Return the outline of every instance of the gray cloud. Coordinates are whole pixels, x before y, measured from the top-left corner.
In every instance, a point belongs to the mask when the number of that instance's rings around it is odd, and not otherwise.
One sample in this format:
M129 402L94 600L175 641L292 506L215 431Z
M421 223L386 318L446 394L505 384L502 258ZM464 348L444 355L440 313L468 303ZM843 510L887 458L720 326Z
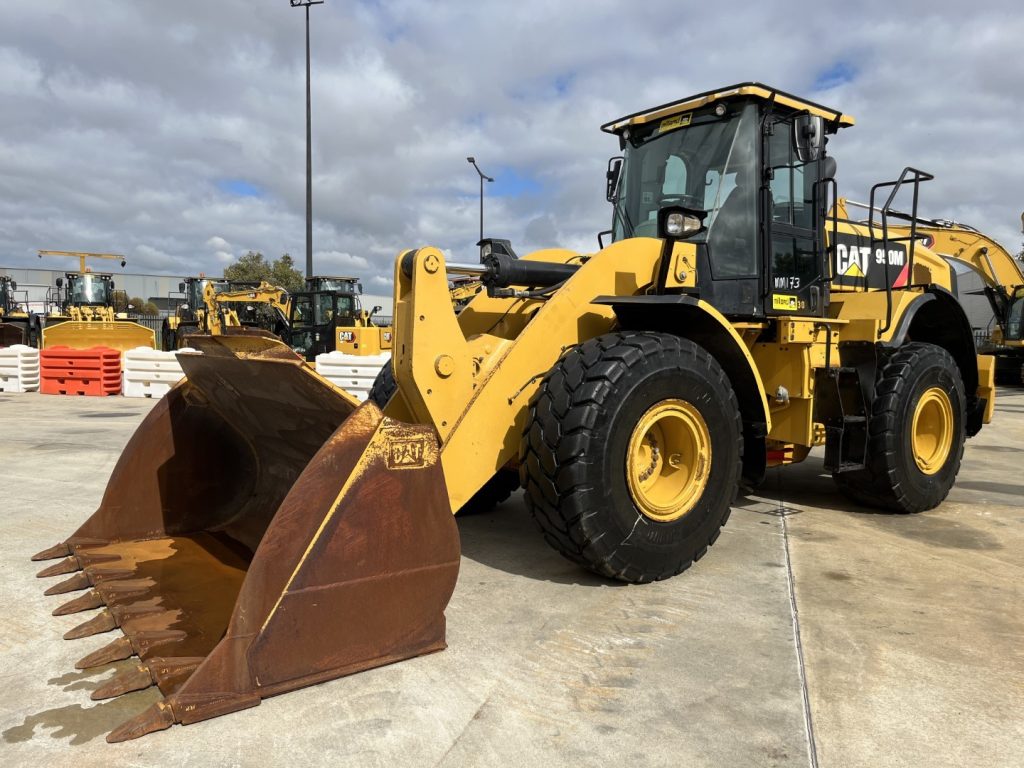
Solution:
M487 232L512 239L519 252L556 245L589 251L611 218L603 196L603 165L618 147L597 126L622 114L727 83L755 78L841 108L859 120L833 140L842 194L864 200L870 185L913 165L937 174L922 196L923 212L970 222L1017 249L1024 146L1020 144L1023 18L1009 3L974 3L965 15L961 3L878 3L797 12L766 3L695 5L655 0L640 5L615 2L360 2L329 0L313 10L315 248L322 271L357 272L368 286L389 286L396 251L431 242L455 256L472 259L477 232L477 177L464 158L471 154L500 181L487 189ZM129 269L173 273L219 272L226 261L252 247L272 256L289 251L301 263L304 250L304 71L301 13L280 2L182 0L172 3L55 0L42 4L14 4L0 14L0 264L31 265L35 248L115 250L129 255Z

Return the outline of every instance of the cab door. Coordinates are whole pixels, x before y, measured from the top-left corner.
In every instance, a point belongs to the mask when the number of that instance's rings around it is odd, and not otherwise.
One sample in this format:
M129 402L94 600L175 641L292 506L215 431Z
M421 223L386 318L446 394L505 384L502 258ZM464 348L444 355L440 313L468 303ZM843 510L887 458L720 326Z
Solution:
M794 148L794 129L792 120L782 120L775 123L770 134L764 137L765 183L762 187L762 203L766 257L764 309L766 315L782 315L823 316L828 302L828 283L822 235L823 215L815 197L824 188L818 184L821 160L801 162Z

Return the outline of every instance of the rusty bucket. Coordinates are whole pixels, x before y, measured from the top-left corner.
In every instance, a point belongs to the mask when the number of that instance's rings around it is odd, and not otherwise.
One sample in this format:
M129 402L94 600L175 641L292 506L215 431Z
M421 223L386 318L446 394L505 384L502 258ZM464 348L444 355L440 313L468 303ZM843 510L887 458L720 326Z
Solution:
M94 700L158 685L165 698L109 733L107 741L124 741L177 723L190 723L257 705L264 697L445 648L445 609L455 585L459 563L459 541L441 469L437 434L432 429L391 420L372 403L361 404L320 378L280 342L256 336L193 337L201 352L178 355L187 378L154 406L121 455L97 511L68 539L33 559L64 558L38 575L73 574L46 593L80 592L54 614L101 609L65 636L68 640L119 629L119 637L83 657L76 666L85 668L135 656L139 663L93 692Z

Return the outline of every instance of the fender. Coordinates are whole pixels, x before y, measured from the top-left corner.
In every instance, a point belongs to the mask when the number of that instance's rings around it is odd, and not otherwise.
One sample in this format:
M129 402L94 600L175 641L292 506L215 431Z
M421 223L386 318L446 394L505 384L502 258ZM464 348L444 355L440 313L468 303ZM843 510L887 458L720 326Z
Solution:
M967 400L966 417L967 435L972 436L980 430L986 403L978 394L979 383L978 358L973 332L965 312L957 299L947 290L937 285L933 285L908 307L898 320L892 338L886 342L880 342L880 346L892 351L907 341L932 343L947 350L957 363L963 382Z
M632 330L646 330L670 333L692 340L711 352L727 374L737 395L744 429L744 478L753 483L759 482L765 470L764 440L771 428L770 410L761 376L753 359L738 333L724 316L708 303L689 295L670 295L600 296L591 303L612 307L621 327Z

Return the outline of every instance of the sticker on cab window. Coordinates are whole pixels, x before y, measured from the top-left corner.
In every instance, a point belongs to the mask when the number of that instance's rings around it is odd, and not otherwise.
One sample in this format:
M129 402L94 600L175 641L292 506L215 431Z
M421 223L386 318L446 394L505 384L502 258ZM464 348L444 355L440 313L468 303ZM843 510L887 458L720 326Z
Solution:
M686 113L665 118L660 123L658 129L659 134L682 127L690 125L692 114Z
M795 311L799 310L798 297L795 295L777 294L773 294L773 310Z

